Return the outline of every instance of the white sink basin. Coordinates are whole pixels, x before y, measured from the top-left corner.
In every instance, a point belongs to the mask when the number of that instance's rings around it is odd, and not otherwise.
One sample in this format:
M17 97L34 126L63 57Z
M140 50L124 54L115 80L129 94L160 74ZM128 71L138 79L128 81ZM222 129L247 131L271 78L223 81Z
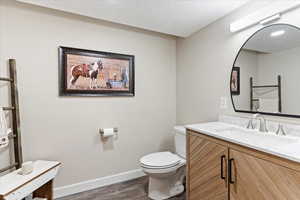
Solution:
M286 145L299 142L298 138L294 137L286 136L281 136L274 134L276 133L271 132L263 133L265 132L260 132L257 130L250 130L242 128L234 127L230 127L226 128L220 129L215 129L216 132L224 136L241 141L246 142L255 142L256 144L263 145L268 145L266 146L278 144L285 145Z

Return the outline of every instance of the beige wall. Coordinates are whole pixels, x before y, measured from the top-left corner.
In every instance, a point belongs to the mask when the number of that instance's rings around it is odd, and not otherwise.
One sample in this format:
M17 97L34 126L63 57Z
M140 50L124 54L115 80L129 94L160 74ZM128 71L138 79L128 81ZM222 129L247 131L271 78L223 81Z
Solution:
M187 38L177 40L177 123L181 124L198 122L216 120L220 112L224 112L230 114L235 114L232 107L230 96L230 90L229 85L231 69L236 55L243 44L250 36L262 26L256 26L246 30L236 33L230 33L229 28L230 23L254 12L258 9L263 1L254 1L231 14L219 20ZM300 27L300 12L297 10L292 12L285 14L279 23L289 23ZM219 109L221 96L227 97L228 109L224 111ZM288 118L268 117L276 120L300 122L299 120ZM244 114L237 115L248 116Z
M1 0L0 5L0 51L1 67L9 57L17 58L19 82L23 147L25 160L47 159L61 161L63 166L57 179L56 186L61 186L110 175L139 168L139 158L148 153L170 148L173 142L172 129L176 121L176 43L175 38L163 35L108 23L51 10L22 4L7 0ZM88 49L135 55L136 89L136 96L131 98L125 97L121 98L115 97L99 98L69 97L58 97L58 50L59 45ZM100 127L119 127L119 138L114 141L113 147L104 147L97 132Z

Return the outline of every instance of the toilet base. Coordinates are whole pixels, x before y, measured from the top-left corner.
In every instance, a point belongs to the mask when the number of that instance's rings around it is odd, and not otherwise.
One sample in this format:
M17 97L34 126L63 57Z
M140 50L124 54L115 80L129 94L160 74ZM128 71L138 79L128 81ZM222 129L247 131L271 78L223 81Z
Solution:
M184 187L183 183L184 175L184 167L181 167L175 174L173 173L169 175L171 176L159 176L161 175L153 176L149 176L149 182L148 197L153 200L162 200L170 198L178 195L184 192Z

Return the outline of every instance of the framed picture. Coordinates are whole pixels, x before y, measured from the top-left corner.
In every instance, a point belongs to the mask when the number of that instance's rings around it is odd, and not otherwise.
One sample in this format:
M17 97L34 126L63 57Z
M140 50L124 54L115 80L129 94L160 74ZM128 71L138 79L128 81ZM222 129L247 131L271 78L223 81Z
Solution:
M134 56L107 52L80 49L65 47L59 47L59 95L62 96L134 96Z
M232 95L240 95L240 67L233 67L231 77L231 81L230 86L231 84L231 91Z

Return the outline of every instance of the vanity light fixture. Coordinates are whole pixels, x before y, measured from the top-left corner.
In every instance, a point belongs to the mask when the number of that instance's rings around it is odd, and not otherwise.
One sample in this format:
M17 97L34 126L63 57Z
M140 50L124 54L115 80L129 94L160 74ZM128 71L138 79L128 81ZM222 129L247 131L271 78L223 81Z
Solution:
M295 9L300 7L300 1L287 0L285 1L278 1L270 3L270 5L262 8L254 13L240 19L230 24L230 32L234 33L259 24L264 25L274 21L280 19L282 15Z
M285 30L281 30L273 32L269 35L272 37L277 37L282 35L285 34Z

